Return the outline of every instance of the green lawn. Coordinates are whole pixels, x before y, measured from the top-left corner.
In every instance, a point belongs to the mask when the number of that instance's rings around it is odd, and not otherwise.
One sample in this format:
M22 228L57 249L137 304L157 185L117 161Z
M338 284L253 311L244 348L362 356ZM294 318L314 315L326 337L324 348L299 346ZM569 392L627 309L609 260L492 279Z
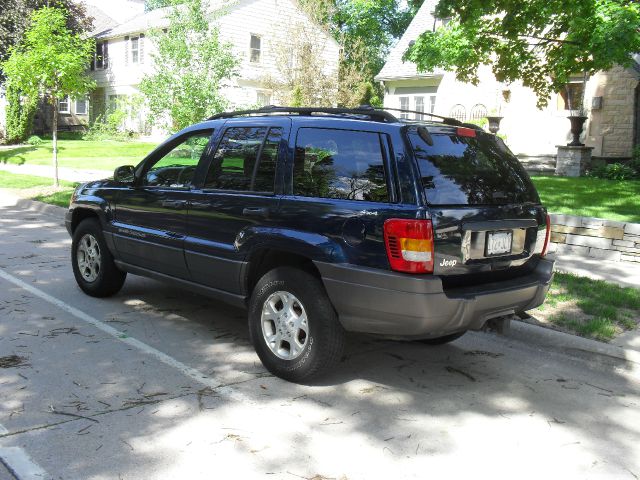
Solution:
M16 174L0 170L0 188L4 188L23 189L37 187L48 187L52 186L53 180L50 178L30 175ZM61 186L66 187L72 187L76 185L75 183L64 181L60 181Z
M640 289L621 287L615 284L564 273L556 273L552 284L544 304L531 312L533 316L544 323L548 323L556 326L563 330L583 336L600 340L609 340L623 331L637 328L640 320Z
M102 141L72 140L60 140L58 144L59 166L83 169L112 170L121 165L136 165L157 145L153 143L131 142L123 142L106 140ZM5 163L41 165L52 165L52 144L51 140L46 140L38 147L28 146L0 151L0 162Z
M540 195L542 202L551 213L561 213L573 215L603 218L620 221L640 222L640 181L636 180L617 181L586 177L573 178L548 176L533 176L532 179Z

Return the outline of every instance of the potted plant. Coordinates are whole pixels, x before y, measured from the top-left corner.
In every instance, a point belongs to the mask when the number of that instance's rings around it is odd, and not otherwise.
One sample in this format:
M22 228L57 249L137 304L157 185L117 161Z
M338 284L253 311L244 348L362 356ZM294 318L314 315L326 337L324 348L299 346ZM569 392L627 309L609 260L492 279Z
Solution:
M584 124L588 118L584 105L584 98L586 87L587 76L585 72L583 79L581 97L577 99L577 105L573 105L574 101L567 85L565 88L567 101L570 113L568 117L571 124L571 133L573 137L572 141L566 145L571 146L585 146L580 140L580 136L584 128Z

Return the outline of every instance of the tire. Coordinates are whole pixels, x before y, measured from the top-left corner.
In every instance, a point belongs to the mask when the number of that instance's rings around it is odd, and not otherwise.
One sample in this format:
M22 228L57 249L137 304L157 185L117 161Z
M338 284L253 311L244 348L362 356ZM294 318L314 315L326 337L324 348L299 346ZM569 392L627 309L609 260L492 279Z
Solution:
M307 382L326 373L339 362L344 348L345 340L345 332L338 320L337 315L319 279L299 269L291 267L279 267L268 272L259 280L254 289L250 300L248 317L250 337L256 351L265 368L273 374L285 380L297 383Z
M122 287L126 278L126 273L118 269L106 244L99 221L95 218L87 218L78 225L73 234L71 259L74 276L80 288L87 294L94 297L107 297L116 294Z
M418 342L428 345L441 345L449 343L456 340L462 336L467 332L465 331L460 332L440 337L435 338L418 340Z

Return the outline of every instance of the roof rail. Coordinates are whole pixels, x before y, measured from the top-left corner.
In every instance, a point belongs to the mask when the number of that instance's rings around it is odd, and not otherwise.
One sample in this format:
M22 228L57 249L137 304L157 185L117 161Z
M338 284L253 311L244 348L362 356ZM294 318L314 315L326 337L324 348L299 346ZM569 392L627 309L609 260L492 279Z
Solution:
M401 109L396 108L384 107L369 107L377 111L387 110L400 112L405 113L411 113L428 116L442 120L443 123L450 125L461 126L466 124L454 118L442 116L422 111Z
M271 105L257 109L243 110L218 113L208 118L208 120L213 120L247 115L258 114L292 113L302 115L311 115L315 113L320 113L340 115L356 115L367 116L374 120L390 122L397 122L398 120L395 116L388 112L368 106L362 106L354 108L315 107L298 107L276 106Z

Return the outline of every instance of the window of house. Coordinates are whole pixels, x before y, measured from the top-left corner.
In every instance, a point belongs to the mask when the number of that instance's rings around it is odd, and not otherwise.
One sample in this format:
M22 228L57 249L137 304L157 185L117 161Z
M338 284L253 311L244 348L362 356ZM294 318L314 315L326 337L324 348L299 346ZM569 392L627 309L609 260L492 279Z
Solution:
M271 104L271 96L268 92L258 91L257 94L257 102L256 100L257 105L261 107L266 106Z
M271 128L268 133L266 127L234 127L227 129L218 147L206 177L204 188L238 191L256 191L273 193L274 189L275 174L278 152L278 148L282 134L282 128Z
M331 129L301 128L298 132L296 143L293 178L295 195L313 197L342 199L377 202L388 202L388 192L380 136L376 133Z
M400 109L403 110L408 110L409 108L409 97L405 96L401 97L399 97L400 105ZM400 114L400 118L407 119L409 118L409 114L405 112L401 112Z
M131 40L131 57L132 63L136 64L139 63L139 37L132 37Z
M430 96L429 97L429 113L434 113L435 109L436 99L436 95L432 95Z
M250 62L255 63L259 63L261 59L261 37L257 35L252 34L250 38Z
M75 100L75 113L78 115L87 115L88 111L88 100L85 98L80 98Z
M424 112L425 110L424 97L422 96L417 96L415 97L414 98L415 107L414 109L419 112ZM415 119L418 120L422 120L424 119L424 115L416 113L415 115Z
M466 121L467 118L466 109L463 105L459 104L456 104L451 108L449 116L453 118L462 122Z
M565 87L558 92L557 105L558 110L578 110L582 108L584 89L584 85L582 81L578 82L572 82L565 85Z
M94 53L94 57L92 61L91 68L93 70L104 69L108 68L108 44L107 40L102 42L96 42L96 48Z
M59 113L63 113L67 114L70 113L70 100L68 96L65 97L59 100L58 105L58 109Z
M190 186L197 166L209 142L210 137L213 133L213 129L209 129L190 133L180 141L180 143L159 159L148 169L142 180L143 185L149 187L180 188L186 188Z

